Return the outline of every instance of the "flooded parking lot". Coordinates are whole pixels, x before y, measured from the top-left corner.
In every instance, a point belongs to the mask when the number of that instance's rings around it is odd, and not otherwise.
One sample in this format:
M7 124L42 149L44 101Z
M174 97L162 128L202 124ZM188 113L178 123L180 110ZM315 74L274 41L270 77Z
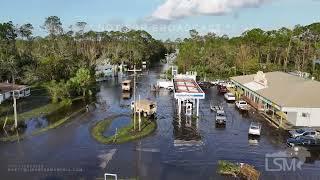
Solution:
M114 173L124 179L128 178L165 180L178 179L190 180L195 179L223 179L226 178L217 174L217 164L219 160L229 160L233 162L243 162L253 165L262 172L262 179L317 179L320 175L320 164L318 152L312 152L300 169L288 171L274 172L266 169L266 154L284 152L287 148L285 142L288 137L287 133L276 129L259 116L257 112L251 111L247 114L239 112L232 103L226 103L222 95L218 94L216 88L205 90L206 96L205 100L200 101L200 118L197 120L184 117L180 119L176 116L176 108L173 94L165 90L156 93L150 91L150 84L154 84L157 80L161 71L160 67L138 76L137 95L156 101L158 106L157 117L158 128L154 134L144 139L137 141L120 145L104 145L97 142L90 136L90 129L96 122L112 116L130 113L130 103L132 99L123 98L120 83L125 78L111 79L100 84L100 91L97 95L97 101L94 106L90 107L90 112L78 117L57 129L51 130L41 135L31 137L19 142L0 144L0 167L1 179L102 179L104 173ZM215 115L210 109L210 103L218 104L224 107L227 118L226 127L216 127L214 119ZM252 121L258 121L262 123L262 134L260 138L248 137L248 129ZM124 116L115 119L111 126L110 131L104 132L108 135L114 133L116 128L126 125L131 120ZM50 169L37 172L25 166L36 166Z

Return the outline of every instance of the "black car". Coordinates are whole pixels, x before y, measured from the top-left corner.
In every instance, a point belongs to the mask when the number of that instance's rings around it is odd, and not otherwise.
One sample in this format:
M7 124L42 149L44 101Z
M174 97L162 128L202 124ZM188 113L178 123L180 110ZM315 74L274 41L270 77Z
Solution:
M198 82L198 84L201 88L206 89L208 89L212 87L212 84L209 82L204 82L200 81L202 82Z
M320 139L306 136L299 136L301 137L293 138L289 138L287 141L287 145L290 147L301 146L313 148L311 147L320 147Z

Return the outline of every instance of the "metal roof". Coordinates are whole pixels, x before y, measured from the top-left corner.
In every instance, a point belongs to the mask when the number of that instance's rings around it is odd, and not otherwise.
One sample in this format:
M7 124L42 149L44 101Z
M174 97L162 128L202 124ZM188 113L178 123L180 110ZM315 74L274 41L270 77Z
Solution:
M205 94L195 80L188 78L178 78L173 80L174 86L174 94L175 98L189 99L190 98L199 99L203 99L205 98Z
M125 80L121 83L124 84L130 84L131 82L131 80Z
M282 107L313 108L320 108L320 94L319 96L320 88L320 82L313 80L307 79L297 76L293 75L283 72L270 72L265 74L265 78L267 79L268 83L267 87L263 88L252 89L252 86L248 86L254 82L254 78L257 74L243 76L231 77L231 81L232 80L253 91L257 94L265 98Z
M0 83L0 91L2 92L6 92L16 90L22 90L28 88L26 85L20 85L8 83Z
M202 89L201 89L195 81L191 79L174 79L174 84L175 92L178 93L203 93Z

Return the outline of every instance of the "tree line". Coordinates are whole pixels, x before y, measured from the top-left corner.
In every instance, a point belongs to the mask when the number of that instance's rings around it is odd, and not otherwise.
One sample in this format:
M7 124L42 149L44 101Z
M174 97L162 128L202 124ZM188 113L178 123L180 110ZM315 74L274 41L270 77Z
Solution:
M92 80L94 76L97 59L110 59L112 64L117 64L124 63L130 66L134 64L139 65L144 61L151 63L159 60L164 57L166 50L162 42L153 38L150 34L145 31L139 30L131 30L125 27L120 31L110 31L98 32L90 30L86 31L87 22L78 22L64 30L60 18L56 16L51 16L46 18L41 28L47 31L47 35L43 37L33 35L34 28L32 24L28 23L20 26L16 25L11 22L0 23L0 82L6 81L27 84L31 84L40 83L47 84L49 91L57 97L62 96L69 96L70 93L65 94L67 88L73 87L77 85L82 86L89 85L87 83L79 81ZM86 94L84 92L75 90L81 94ZM86 87L80 87L83 91ZM90 76L89 80L86 75Z
M213 33L209 33L205 35L201 35L195 30L190 30L190 37L183 40L178 39L170 44L175 44L179 50L179 54L176 62L180 70L185 71L193 70L198 72L202 78L206 77L215 78L229 77L231 76L256 73L259 69L266 72L273 71L296 71L307 72L320 81L320 68L319 64L320 54L320 23L314 23L306 26L296 25L293 29L283 28L276 30L267 31L257 28L246 31L239 36L230 38L227 35L219 36Z

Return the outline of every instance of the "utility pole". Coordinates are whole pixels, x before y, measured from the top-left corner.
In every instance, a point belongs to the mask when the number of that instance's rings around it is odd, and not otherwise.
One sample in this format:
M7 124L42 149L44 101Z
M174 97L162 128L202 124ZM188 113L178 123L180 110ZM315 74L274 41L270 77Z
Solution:
M16 95L16 91L13 91L13 99L14 103L13 101L14 114L15 124L14 123L16 130L18 126L17 117L17 110Z
M141 71L143 70L139 69L136 69L136 65L134 65L134 69L133 70L129 70L127 71L134 72L134 87L133 91L134 97L134 122L133 120L134 126L134 130L136 130L136 72Z
M139 124L139 133L141 130L141 112L139 110L139 122L138 120ZM140 94L139 96L139 103L140 101Z
M17 104L16 100L17 96L19 99L19 92L15 90L14 90L12 92L13 97L13 101L14 115L14 119L15 121L14 126L17 130L18 125L17 114ZM15 77L12 73L12 88L14 89L15 84Z

